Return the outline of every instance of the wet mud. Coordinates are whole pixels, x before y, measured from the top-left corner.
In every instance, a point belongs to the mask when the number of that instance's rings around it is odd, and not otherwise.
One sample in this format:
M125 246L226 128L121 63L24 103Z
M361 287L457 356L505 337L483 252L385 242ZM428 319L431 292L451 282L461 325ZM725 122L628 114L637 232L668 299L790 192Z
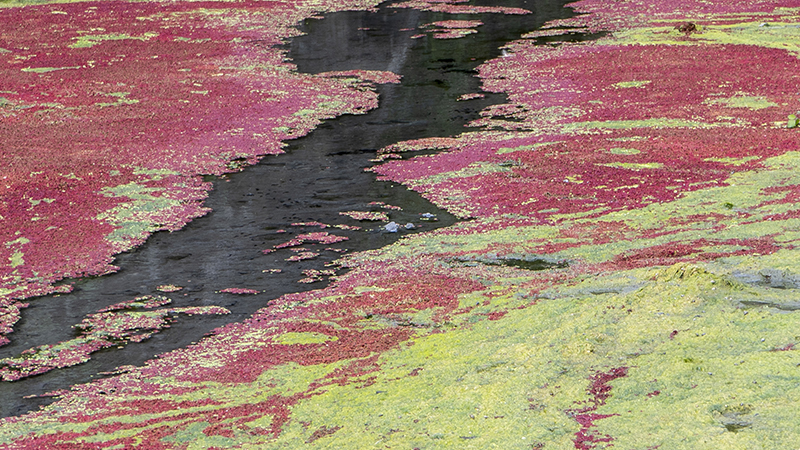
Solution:
M71 326L106 306L144 295L163 295L172 299L171 307L218 305L230 309L231 315L177 315L171 327L144 341L94 353L88 363L13 382L0 382L1 416L19 415L53 401L48 397L35 397L90 380L123 365L139 365L161 353L193 343L224 324L242 320L283 294L325 287L328 279L306 284L297 282L307 276L303 271L330 269L343 273L334 263L344 253L379 248L406 235L452 224L456 219L401 185L376 181L374 175L365 171L380 148L402 140L459 134L483 107L504 102L503 95L489 94L469 101L456 101L464 94L481 92L474 70L482 61L499 56L503 44L539 27L547 21L569 16L571 11L562 7L567 1L511 1L504 5L529 9L533 14L518 16L495 14L454 15L393 8L385 4L376 12L344 12L306 21L300 28L307 34L292 40L285 48L302 73L360 69L392 71L403 76L401 84L379 85L380 107L364 115L339 117L325 122L308 136L289 142L285 154L265 157L257 166L214 179L214 188L205 204L214 210L176 233L157 232L142 246L117 257L118 274L72 281L73 293L32 299L10 337L12 343L0 349L0 358L16 356L25 349L67 340L77 336ZM345 236L350 240L326 245L309 242L300 246L320 255L314 259L292 262L286 260L297 253L288 248L262 253L301 234L319 231ZM483 21L477 33L458 39L435 39L421 28L426 23L454 19ZM382 229L385 222L357 221L338 213L351 210L385 212L393 222L415 224L415 229L390 233ZM293 224L311 222L362 227L358 231ZM259 290L256 295L237 295L218 292L227 288ZM180 291L165 293L156 289L161 285L181 286ZM421 221L423 213L435 214L437 221ZM374 201L396 206L403 210L383 208Z

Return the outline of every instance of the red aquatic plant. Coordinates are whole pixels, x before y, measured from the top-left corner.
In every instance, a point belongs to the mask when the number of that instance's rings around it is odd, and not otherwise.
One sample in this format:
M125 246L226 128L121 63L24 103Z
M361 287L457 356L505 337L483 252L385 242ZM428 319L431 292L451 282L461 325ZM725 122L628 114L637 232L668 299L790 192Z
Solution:
M399 84L402 77L392 72L369 70L350 70L348 71L341 71L325 72L318 74L318 76L332 78L342 77L343 78L356 78L362 80L380 84Z
M316 258L320 253L309 251L298 251L297 254L285 259L287 261L294 262L306 260ZM304 249L297 249L300 250L306 250Z
M68 367L83 363L89 360L91 354L105 348L125 346L128 342L140 342L168 327L176 314L230 314L228 309L216 306L207 306L152 309L172 302L168 298L147 296L109 306L89 316L73 327L79 334L76 338L53 345L44 345L26 350L16 357L0 359L0 378L4 381L13 381L48 372L54 369ZM136 311L141 308L148 311Z
M348 240L348 237L331 234L327 232L315 232L313 233L300 234L295 238L283 243L275 245L274 248L278 249L297 246L309 242L313 242L323 244L330 244Z
M587 450L595 448L595 443L607 443L613 441L613 437L606 435L599 436L591 429L595 427L595 421L614 416L615 414L610 415L606 414L598 414L594 412L600 407L604 405L611 396L612 387L609 383L615 379L627 376L628 367L619 367L606 372L598 372L592 377L590 386L587 391L590 396L586 406L578 409L568 410L567 413L577 421L581 427L573 441L576 449L583 450Z
M751 170L761 158L778 155L799 147L800 136L772 126L776 117L783 117L794 100L793 84L800 62L785 51L737 46L573 46L544 50L529 44L517 44L513 57L496 59L480 68L485 81L484 89L511 92L507 108L497 108L481 123L532 131L504 134L484 132L466 135L450 145L451 151L421 158L390 161L371 169L385 179L407 183L436 203L464 217L482 217L514 214L543 219L550 215L637 208L652 202L671 201L685 192L725 181L732 171ZM769 101L771 106L754 109L736 106L735 99L745 94ZM711 59L722 69L711 76L706 75L706 62ZM435 142L409 142L409 148L434 147ZM555 108L569 108L570 114L542 113ZM404 147L395 145L382 151L388 154ZM501 116L512 115L518 120L509 123ZM759 68L767 66L776 68L766 74ZM734 164L724 162L742 159Z
M483 22L476 20L445 20L441 21L432 22L423 26L429 26L441 28L451 28L455 29L470 28L475 28L479 26L483 25Z
M350 7L350 2L322 6L318 3L245 2L234 5L218 2L155 4L111 1L95 4L58 4L0 10L4 44L0 68L0 113L4 144L0 154L0 217L4 218L0 234L0 308L7 312L0 320L0 329L7 332L18 317L18 299L55 292L52 283L62 278L104 274L117 269L111 264L113 255L143 242L152 230L175 230L208 211L200 205L211 185L199 179L198 174L222 174L255 162L262 155L281 152L282 141L304 135L321 120L346 112L358 113L377 106L375 94L366 86L354 86L346 79L296 74L275 45L298 32L290 27L299 20L318 11ZM393 74L361 72L351 75L380 82L397 82Z
M388 221L389 219L387 214L382 212L360 211L347 211L345 212L341 212L338 214L350 217L355 220L370 221Z
M219 291L220 293L241 294L257 294L261 292L258 290L246 288L226 288Z
M449 39L460 38L470 34L477 33L476 27L483 25L482 21L472 20L445 20L443 21L438 21L422 25L422 28L426 28L428 32L432 33L433 37L437 39Z
M467 94L464 94L460 96L457 100L458 101L466 101L476 99L484 98L486 94L478 93L471 93Z
M371 202L367 204L370 206L378 206L382 208L382 209L397 210L399 211L402 210L402 207L394 205L390 205L383 202L375 201L377 202Z
M330 226L330 225L323 223L315 221L311 221L313 222L302 222L292 223L291 226L302 227L313 227L326 228Z
M310 437L304 442L311 443L319 439L333 434L342 428L341 426L337 426L328 428L327 426L323 426L318 429L314 431Z
M9 421L60 421L59 427L18 438L10 444L22 448L66 448L126 429L135 437L108 439L104 446L167 448L176 432L203 422L202 440L208 436L279 436L297 402L310 401L331 385L367 386L375 382L382 355L425 333L446 333L453 315L470 313L475 307L461 305L465 292L498 295L497 276L527 280L513 289L534 292L575 280L575 275L737 254L768 253L781 246L772 236L717 240L711 235L669 243L668 236L700 223L720 231L727 219L755 220L756 214L731 204L709 213L670 217L650 228L636 226L636 220L592 220L610 211L630 211L633 218L643 207L674 201L689 192L726 185L733 172L762 170L762 160L798 149L798 135L772 125L773 115L785 120L799 63L784 51L735 45L695 45L693 33L679 46L616 45L613 40L543 47L524 41L509 45L509 54L481 67L485 90L508 93L508 104L488 109L477 123L487 129L457 137L404 142L383 149L382 155L429 149L444 150L438 155L391 161L373 169L380 176L404 183L457 214L478 220L429 234L413 258L391 248L353 256L343 264L352 270L325 289L280 297L244 322L227 325L194 345L164 355L140 368L75 388L52 408ZM185 174L200 166L220 171L237 169L228 160L250 161L256 151L242 141L252 129L268 130L260 144L302 134L311 124L303 114L293 115L314 102L301 94L308 89L363 89L365 84L346 75L328 78L323 88L310 79L261 78L266 74L236 72L236 61L264 49L263 35L250 29L246 46L242 41L248 16L266 5L245 3L248 14L205 2L224 11L224 20L193 20L191 5L175 29L187 26L196 34L181 36L197 42L170 60L171 66L191 69L186 73L162 72L186 83L172 99L191 101L181 109L165 107L166 117L150 121L136 109L158 97L146 85L161 82L155 76L123 90L100 84L91 103L115 103L104 107L146 123L141 130L181 163L169 174L153 170L171 168L150 162L149 146L133 147L118 131L111 135L131 149L130 166L113 167L113 151L94 157L98 166L78 165L80 182L69 176L54 177L52 193L25 188L16 192L15 214L30 214L18 224L26 224L35 210L55 215L64 187L91 184L80 199L94 208L86 226L109 235L123 226L105 214L132 199L103 189L114 174L113 186L142 185L160 196L185 200L163 222L201 212L199 201L207 186ZM796 1L731 1L669 0L664 2L585 0L576 4L585 14L560 23L612 31L642 24L674 24L736 13L738 20L770 16L776 6L798 6ZM487 265L519 252L546 254L584 245L600 245L631 241L630 251L618 251L603 262L543 273ZM612 397L612 381L627 375L627 367L594 373L587 391L588 400L567 411L580 426L572 441L579 450L612 443L613 436L598 432L596 422L610 416L599 411ZM149 70L171 54L173 41L150 33L147 22L134 29L109 29L107 36L126 36L94 45L100 38L66 33L67 42L119 50L119 55L136 55ZM293 393L262 395L252 400L231 402L212 396L227 387L274 388L286 380L264 379L270 369L302 370L337 363L337 367ZM31 235L10 233L2 257L16 264L8 274L18 283L31 283L28 254L34 256ZM67 77L92 59L59 59L59 67L34 58L20 62L26 81ZM554 228L554 239L514 235L511 242L487 242L466 246L447 245L462 234L478 242L486 231L509 230L532 224ZM457 1L407 1L402 6L443 11L478 11ZM795 202L799 191L794 186L777 188L764 204ZM82 113L48 106L37 100L44 119ZM243 106L251 92L285 91L295 96L285 101L265 95ZM770 107L750 109L737 106L737 97L757 97ZM85 135L70 129L81 143L97 143L97 123ZM321 439L336 426L317 424L307 432ZM7 103L20 121L25 100L14 97ZM192 58L194 47L217 55L201 62ZM90 423L82 432L59 432L74 423ZM504 311L481 312L482 318L502 319ZM251 428L248 421L265 416L267 425ZM36 168L33 163L17 177L20 184ZM163 123L186 132L178 136L163 129ZM146 49L158 49L158 58L148 62ZM179 401L175 398L188 393L202 401ZM346 97L356 112L362 97ZM778 219L795 217L791 209L774 216ZM37 7L45 21L52 7ZM283 64L279 54L271 54L270 63ZM285 17L300 17L276 4ZM86 5L68 7L80 16ZM59 263L85 267L68 258ZM214 152L218 147L234 149L224 154ZM191 148L207 141L201 152ZM259 109L261 101L276 107ZM251 117L267 118L253 125ZM309 279L323 274L308 271Z
M551 25L580 23L590 25L592 29L617 30L623 27L656 21L678 21L682 23L697 17L718 17L725 19L727 15L734 15L737 20L747 20L750 14L754 20L764 20L775 14L777 9L797 7L796 0L736 0L720 2L712 2L700 0L668 0L657 2L642 0L627 1L623 4L601 0L580 0L572 4L576 11L583 14L575 18L556 21Z
M477 14L488 13L515 14L519 15L530 14L530 11L520 8L496 6L483 6L463 5L464 1L456 0L441 1L431 0L410 0L392 4L391 6L395 8L412 8L420 10L456 14Z

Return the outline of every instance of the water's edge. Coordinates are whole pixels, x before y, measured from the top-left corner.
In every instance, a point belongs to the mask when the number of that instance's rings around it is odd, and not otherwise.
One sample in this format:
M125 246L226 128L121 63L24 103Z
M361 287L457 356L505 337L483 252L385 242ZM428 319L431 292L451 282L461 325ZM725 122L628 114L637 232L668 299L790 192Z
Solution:
M10 336L12 343L0 349L0 358L14 356L24 349L74 338L71 326L105 306L148 294L169 296L174 307L218 305L232 310L227 316L179 316L171 327L143 342L95 353L88 363L13 382L0 382L1 417L19 415L53 401L49 398L24 398L86 382L121 365L139 365L159 354L194 343L215 328L244 319L280 295L324 287L328 281L299 285L304 270L321 268L339 258L341 253L323 249L328 247L358 251L378 248L396 241L403 234L381 232L379 223L361 223L339 215L340 211L378 209L367 204L379 201L402 207L402 211L384 210L394 222L418 224L417 232L455 223L455 218L401 185L375 181L374 175L363 172L379 148L403 140L459 134L483 107L504 102L503 95L487 94L484 99L456 102L460 95L480 91L474 69L485 60L499 56L501 45L549 21L571 15L562 1L509 0L507 5L535 11L528 16L478 15L454 15L381 7L378 12L348 12L329 14L322 20L310 19L300 26L305 35L292 40L286 46L299 71L307 73L357 69L393 71L403 76L402 84L378 86L381 107L365 115L340 117L323 123L309 135L289 143L286 154L266 157L257 165L217 180L206 204L214 212L195 220L179 232L154 234L143 246L118 256L116 263L122 269L116 274L76 281L73 294L35 298ZM298 262L284 261L294 253L287 249L264 255L261 251L288 240L300 232L321 231L314 227L292 227L294 222L317 222L363 226L363 231L333 230L351 240L331 245L305 246L322 253L317 259ZM446 19L482 20L478 33L456 40L435 40L429 35L411 40L423 24ZM231 287L261 290L259 295L238 296L216 292ZM185 288L171 295L156 291L156 285L175 284ZM439 222L419 222L420 213L436 213ZM263 273L267 269L282 269L280 274Z

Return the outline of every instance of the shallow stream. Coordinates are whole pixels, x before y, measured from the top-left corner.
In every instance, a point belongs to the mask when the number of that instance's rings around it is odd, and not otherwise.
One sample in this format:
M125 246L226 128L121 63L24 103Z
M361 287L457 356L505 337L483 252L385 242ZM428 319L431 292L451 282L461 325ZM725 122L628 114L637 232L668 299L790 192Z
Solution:
M374 249L392 243L405 234L453 224L456 219L413 192L392 183L375 181L375 176L363 170L381 147L403 140L459 134L483 107L504 102L503 95L487 94L484 98L457 102L462 94L481 92L474 69L485 60L499 56L503 44L552 20L569 16L571 11L563 7L567 0L507 0L502 6L526 8L534 13L521 16L494 14L455 15L381 6L378 12L344 12L308 20L300 27L306 34L291 41L285 48L302 73L358 69L391 71L404 76L400 85L379 85L380 108L358 116L350 115L327 121L307 136L290 142L285 154L265 157L259 164L238 173L217 178L206 204L213 212L188 224L182 231L156 233L142 246L117 257L118 274L75 281L75 290L72 294L32 299L10 337L12 343L0 349L0 358L14 356L29 348L75 338L72 326L103 307L144 295L164 295L174 300L170 307L218 305L230 309L231 315L178 315L172 326L144 341L98 352L87 363L12 382L0 382L0 413L4 417L22 414L54 400L48 397L27 398L88 381L121 365L140 365L155 355L188 345L218 327L245 318L283 294L324 287L328 280L307 284L298 283L306 269L323 269L346 252ZM286 262L294 253L288 248L265 254L261 252L303 233L324 231L317 226L291 226L299 221L360 226L362 230L325 229L350 240L330 245L303 245L321 256L300 262ZM477 33L457 39L435 39L420 27L430 22L453 19L482 21ZM338 214L350 210L385 211L394 222L417 224L416 230L391 233L381 230L382 222L360 222ZM254 296L218 293L226 288L247 288L262 291ZM184 287L181 291L165 294L155 287L168 284ZM401 211L368 205L374 201L402 207ZM422 212L437 215L437 222L419 221ZM280 273L262 272L280 268Z

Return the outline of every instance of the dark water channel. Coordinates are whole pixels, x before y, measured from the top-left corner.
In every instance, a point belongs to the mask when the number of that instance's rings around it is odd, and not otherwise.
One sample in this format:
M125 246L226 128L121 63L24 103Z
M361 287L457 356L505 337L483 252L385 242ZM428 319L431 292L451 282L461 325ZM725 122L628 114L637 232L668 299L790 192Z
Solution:
M535 13L521 17L496 14L456 15L383 7L377 12L347 12L331 14L321 20L309 19L300 28L307 34L294 39L285 46L301 72L312 73L350 69L387 70L403 75L402 84L378 86L381 107L362 116L344 116L325 122L309 135L291 142L286 154L266 157L257 165L238 173L218 178L206 203L214 212L195 220L179 232L154 234L143 246L117 257L118 274L75 281L75 291L67 295L42 297L31 301L10 337L12 343L0 349L0 358L12 357L29 348L71 339L76 336L71 326L103 307L143 295L163 295L172 298L174 307L216 305L231 309L232 315L177 316L171 327L142 342L97 352L88 363L13 382L0 382L1 416L19 415L52 401L52 397L24 398L82 383L122 365L140 365L157 355L193 343L215 328L243 319L283 294L324 287L328 281L300 285L304 270L325 268L343 254L323 249L333 247L351 252L379 248L405 235L455 223L456 219L405 188L388 182L377 182L372 174L363 172L379 148L402 140L459 134L484 106L504 102L504 96L487 94L483 99L456 102L462 94L480 92L474 69L485 60L499 56L501 45L554 19L568 17L572 12L562 7L567 0L511 0L480 3L525 8ZM297 262L284 261L294 253L288 248L265 255L260 251L289 240L297 234L323 230L317 227L296 227L291 223L314 222L363 226L362 231L324 229L350 239L333 245L303 245L321 255L315 259ZM459 39L433 39L430 34L412 40L423 24L448 19L479 20L484 23L475 34ZM411 221L420 228L393 234L380 230L381 222L359 222L338 214L350 210L381 210L401 225ZM219 290L232 287L258 289L258 295L221 294ZM167 295L155 289L164 283L185 287ZM383 202L404 208L400 211L369 207L370 202ZM421 213L434 213L438 222L420 222ZM269 269L281 269L282 273L263 273Z

